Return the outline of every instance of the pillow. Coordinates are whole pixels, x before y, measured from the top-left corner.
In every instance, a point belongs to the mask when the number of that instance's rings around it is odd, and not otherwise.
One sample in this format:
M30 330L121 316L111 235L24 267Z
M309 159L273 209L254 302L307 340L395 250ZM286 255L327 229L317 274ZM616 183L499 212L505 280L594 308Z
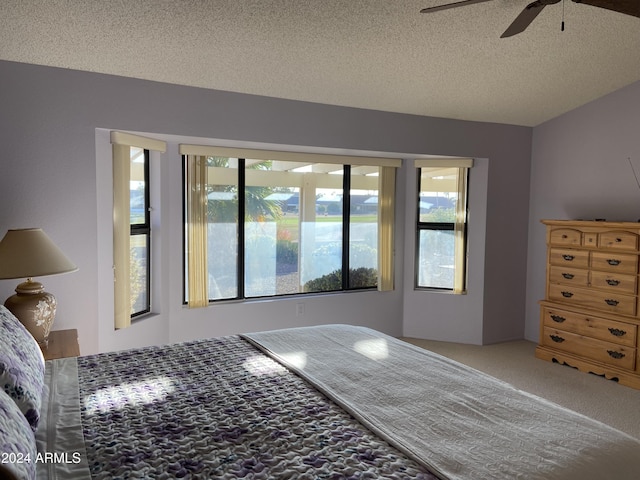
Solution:
M35 479L36 473L37 451L34 433L20 410L12 398L0 390L0 453L2 457L0 464L0 478L17 479Z
M40 410L44 381L44 359L40 348L34 338L6 307L0 305L0 389L14 400L19 409L23 413L32 429L36 431L40 415Z

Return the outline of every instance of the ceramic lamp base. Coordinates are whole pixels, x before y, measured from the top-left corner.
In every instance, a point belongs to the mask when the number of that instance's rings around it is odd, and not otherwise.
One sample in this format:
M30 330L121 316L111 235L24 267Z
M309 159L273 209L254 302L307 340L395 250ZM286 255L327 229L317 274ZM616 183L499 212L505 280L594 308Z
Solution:
M39 282L35 282L30 279L22 283L15 289L16 294L8 298L4 304L26 328L33 336L41 347L46 348L48 341L48 337L55 318L57 303L55 297L51 294L44 291L44 287Z

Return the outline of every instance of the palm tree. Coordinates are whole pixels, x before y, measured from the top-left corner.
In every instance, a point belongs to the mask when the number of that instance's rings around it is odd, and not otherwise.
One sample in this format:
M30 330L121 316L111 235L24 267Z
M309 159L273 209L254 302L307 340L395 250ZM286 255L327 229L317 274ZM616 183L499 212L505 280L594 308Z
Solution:
M238 221L238 185L218 185L208 184L208 217L210 222L223 223L234 222ZM281 218L282 210L279 203L265 199L275 191L275 187L253 186L245 186L245 221L258 220L270 217L274 219ZM229 168L229 159L225 157L208 157L207 166L212 167ZM251 165L247 168L258 170L270 170L272 161L265 161Z

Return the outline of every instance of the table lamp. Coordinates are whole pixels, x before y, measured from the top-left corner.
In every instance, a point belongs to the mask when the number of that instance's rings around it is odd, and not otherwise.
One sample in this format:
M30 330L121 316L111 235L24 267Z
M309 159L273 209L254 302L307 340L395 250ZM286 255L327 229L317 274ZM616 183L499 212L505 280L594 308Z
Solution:
M8 230L0 244L0 279L28 278L16 287L16 294L8 298L4 304L35 338L41 347L47 347L49 333L55 317L57 302L53 295L44 291L43 285L37 281L33 281L32 277L42 276L65 273L76 271L76 267L41 229L37 228Z

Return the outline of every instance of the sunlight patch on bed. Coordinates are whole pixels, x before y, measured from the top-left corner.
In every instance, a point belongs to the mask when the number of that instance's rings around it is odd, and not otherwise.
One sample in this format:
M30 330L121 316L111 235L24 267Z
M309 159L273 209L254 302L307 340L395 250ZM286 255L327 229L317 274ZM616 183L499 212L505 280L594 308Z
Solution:
M296 352L292 352L281 354L280 355L288 364L295 368L304 369L307 364L308 359L307 358L307 353L303 351Z
M163 376L155 378L112 386L101 389L85 398L84 402L86 410L89 415L104 413L115 410L119 410L131 406L136 406L149 404L165 399L169 394L175 390L174 382L168 378Z
M285 373L288 369L276 361L270 358L258 355L247 358L243 363L243 368L251 374L255 376L273 375ZM307 363L307 354L301 351L281 354L277 355L282 358L285 363L295 368L304 369Z
M243 367L246 371L255 376L275 375L284 373L287 369L275 361L267 357L258 355L247 358L243 363Z
M373 360L379 361L388 358L389 352L387 342L385 339L379 338L381 339L370 339L358 341L354 345L354 350L359 353Z

